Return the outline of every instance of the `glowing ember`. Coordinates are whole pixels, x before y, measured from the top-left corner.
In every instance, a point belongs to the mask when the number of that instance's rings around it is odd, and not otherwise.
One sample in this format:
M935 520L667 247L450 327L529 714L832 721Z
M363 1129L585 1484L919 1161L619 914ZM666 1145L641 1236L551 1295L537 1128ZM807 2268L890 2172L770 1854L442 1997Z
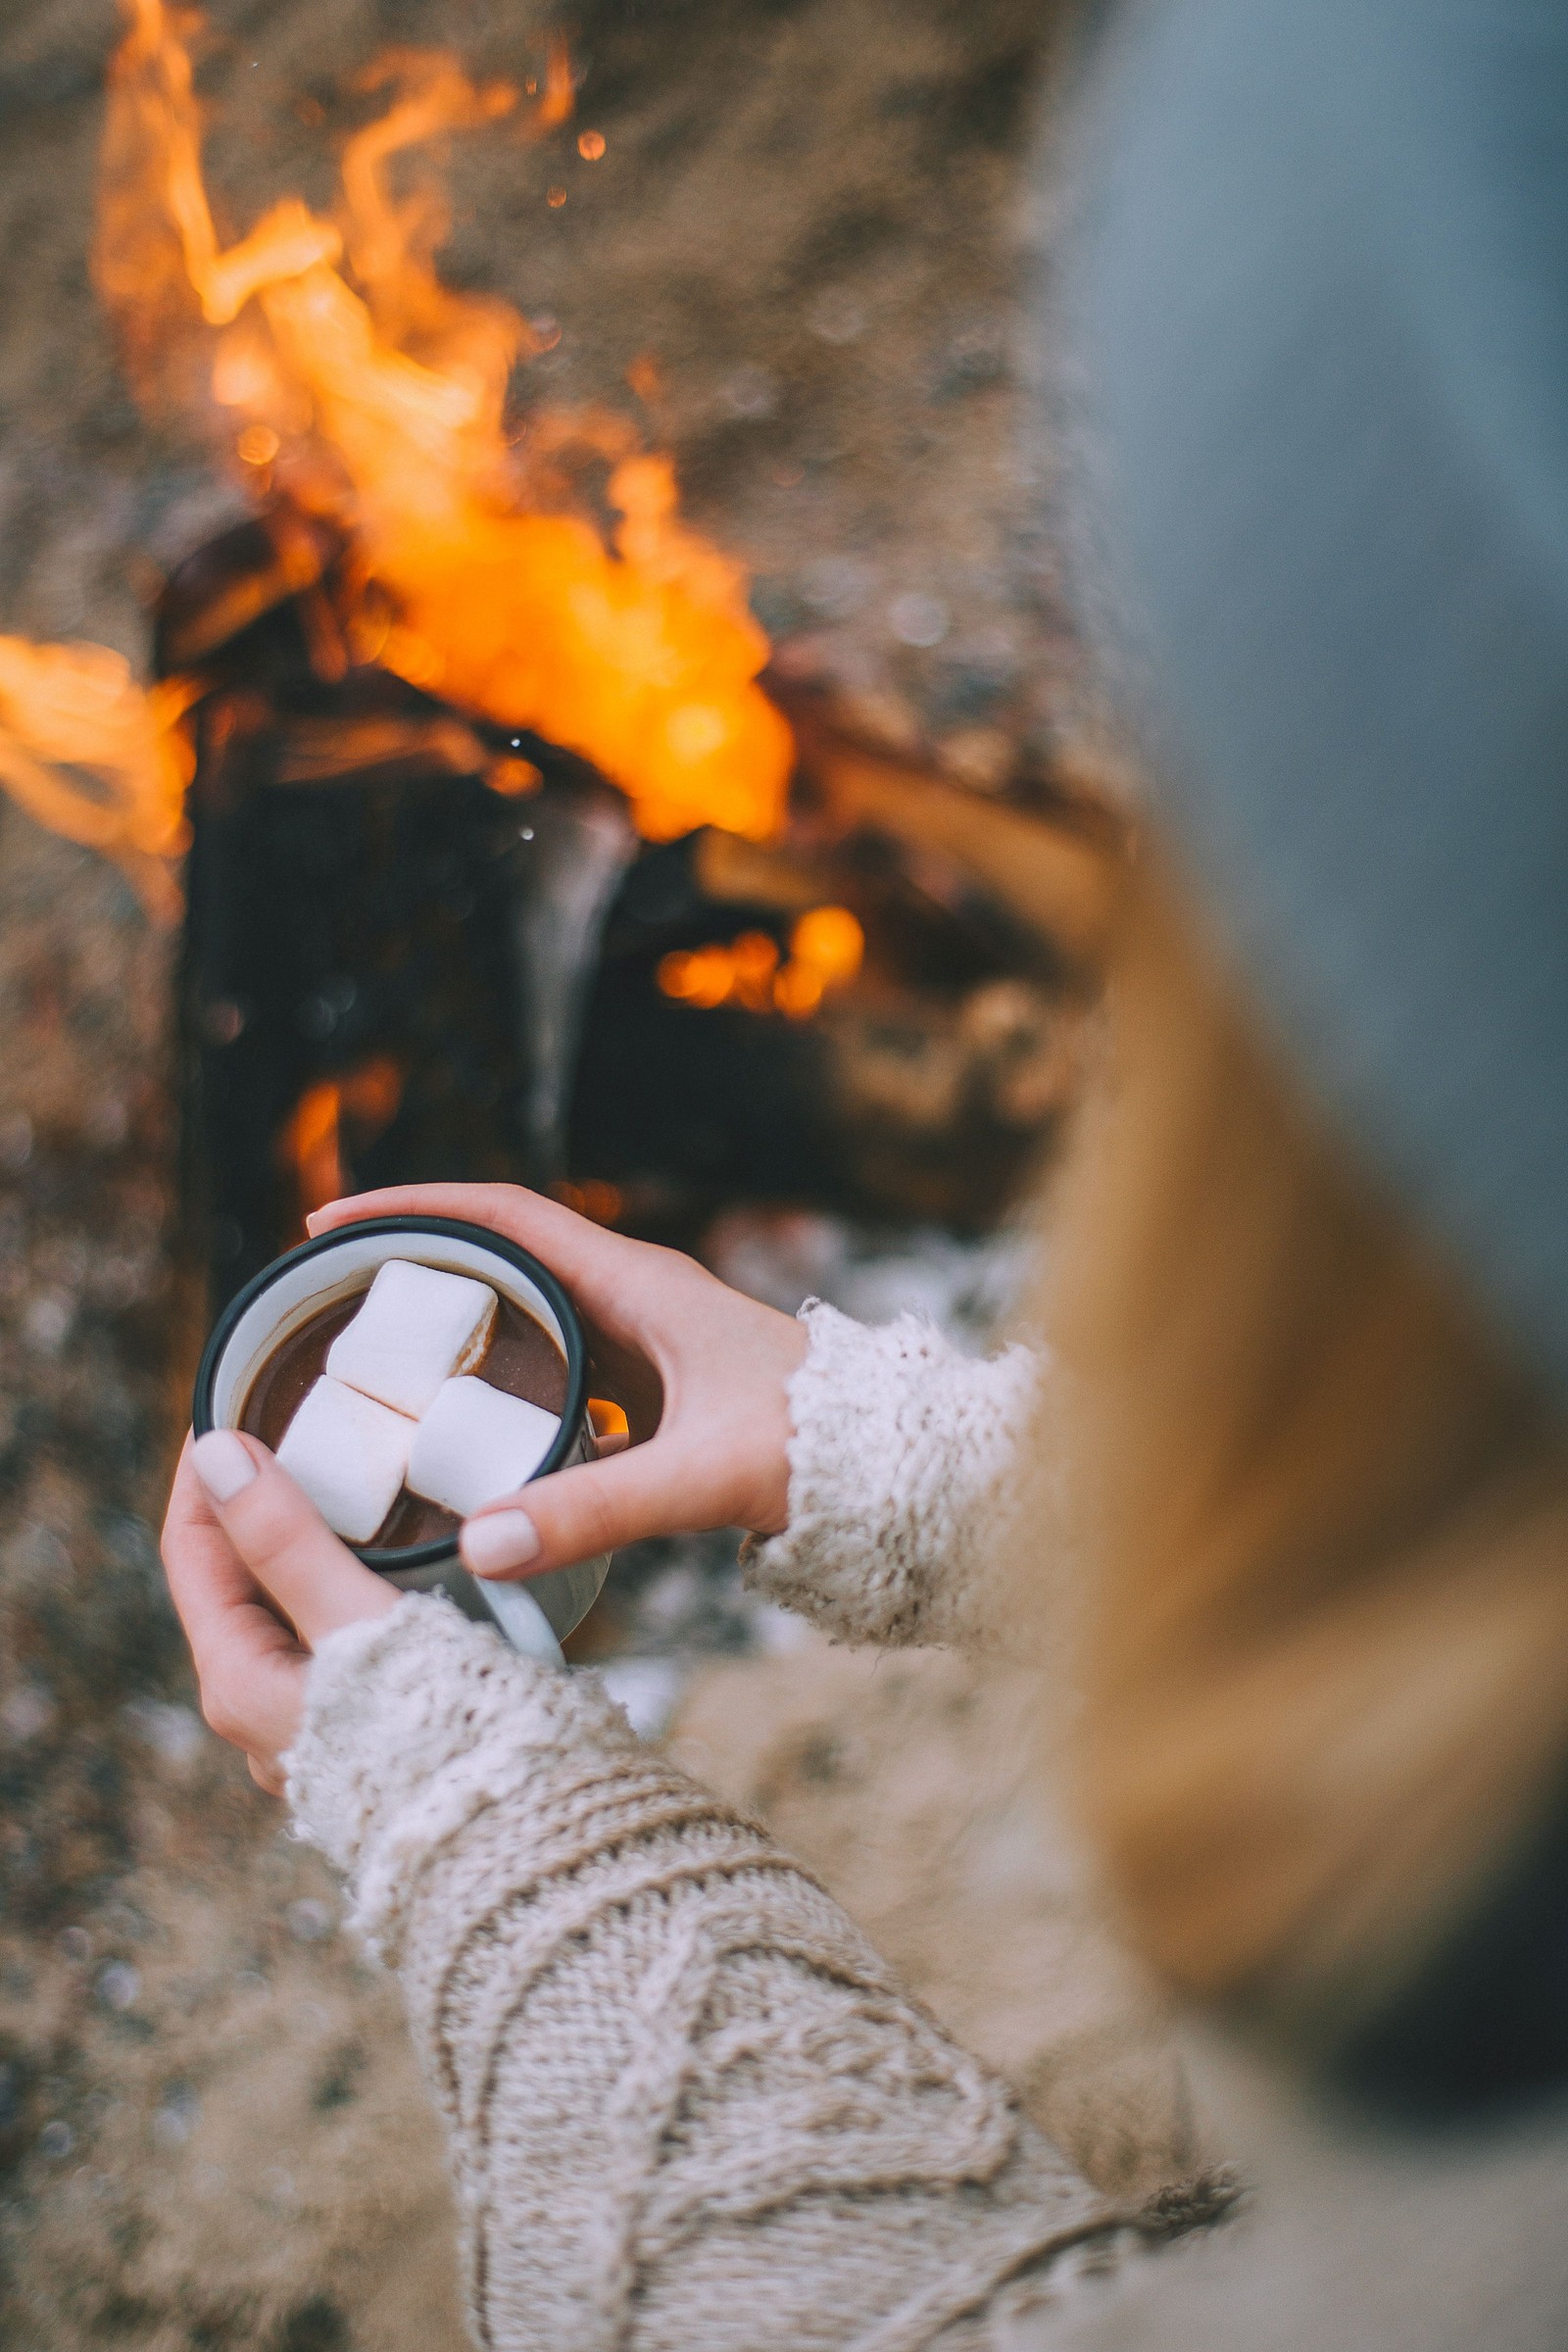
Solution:
M553 1195L570 1208L600 1224L612 1225L619 1219L624 1204L623 1197L616 1185L601 1179L586 1178L580 1184L563 1180L553 1187Z
M299 1228L303 1234L305 1216L343 1195L349 1186L341 1152L341 1131L346 1124L362 1150L383 1132L397 1113L404 1084L398 1066L387 1057L375 1057L340 1079L318 1083L305 1090L278 1140L278 1155L295 1180Z
M280 1138L278 1151L295 1177L298 1189L298 1213L301 1224L311 1211L342 1197L347 1188L339 1150L340 1086L328 1080L308 1088L300 1099Z
M554 128L570 119L574 105L574 85L567 45L563 35L557 33L552 35L549 48L546 85L537 119L540 129ZM537 83L530 81L528 88L530 96L536 92Z
M256 424L243 429L236 438L236 451L243 463L249 466L264 466L270 465L277 455L280 447L279 436L270 426Z
M191 698L189 689L173 681L147 694L137 685L125 661L107 648L89 644L36 645L15 638L0 638L0 782L43 825L118 859L157 919L172 919L180 905L170 864L187 845L182 797L190 774L190 751L176 722Z
M755 682L769 649L748 610L741 569L680 522L669 461L638 451L629 425L536 411L524 440L509 434L504 416L513 368L538 346L525 321L504 305L449 292L432 269L447 216L429 192L395 197L387 182L392 159L439 134L492 121L514 103L512 91L474 86L448 58L401 53L379 71L396 92L385 116L350 140L342 161L342 209L331 222L287 197L232 247L220 243L205 188L189 56L163 0L124 0L131 24L112 70L95 270L144 398L228 413L230 443L252 478L348 528L398 622L368 621L359 650L456 704L581 752L628 794L641 831L662 840L708 822L756 838L777 825L793 752L788 726ZM617 524L610 543L571 499L571 472L598 463ZM531 127L546 131L571 113L570 66L557 45Z
M803 913L792 931L789 959L781 964L778 944L764 932L745 932L730 942L664 956L658 968L658 982L663 994L697 1007L712 1007L729 1002L757 1011L778 1010L793 1018L808 1018L828 993L848 985L859 973L865 940L859 921L846 907L822 906Z

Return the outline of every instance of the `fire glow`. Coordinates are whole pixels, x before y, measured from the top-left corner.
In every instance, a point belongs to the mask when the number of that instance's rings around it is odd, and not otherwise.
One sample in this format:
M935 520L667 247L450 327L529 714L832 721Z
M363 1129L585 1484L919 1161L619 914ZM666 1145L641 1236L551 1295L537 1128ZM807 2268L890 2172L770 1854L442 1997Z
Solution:
M278 1142L279 1157L296 1179L301 1235L307 1214L343 1195L349 1189L342 1153L342 1133L345 1123L352 1127L360 1149L378 1138L396 1114L403 1091L402 1073L389 1057L377 1056L338 1079L319 1082L304 1091Z
M176 914L180 898L171 870L188 841L182 802L193 762L178 721L191 696L184 684L172 680L144 693L122 657L97 644L42 645L0 637L0 782L42 825L118 860L157 919Z
M794 1019L809 1019L829 993L849 985L858 974L864 955L864 933L857 917L846 907L826 906L807 910L793 927L788 958L781 961L778 943L763 931L742 933L731 942L668 954L661 961L657 978L663 995L705 1009L731 1003L754 1011L777 1010Z
M433 269L448 214L434 190L393 188L401 161L431 140L514 114L519 97L506 85L476 85L444 54L395 52L367 80L391 92L387 110L344 145L339 207L329 220L287 195L237 241L223 242L206 189L188 38L197 20L175 18L163 0L123 0L128 27L111 68L93 272L143 406L213 431L256 495L331 520L353 543L366 585L349 649L462 710L580 753L625 793L644 837L668 840L705 823L760 840L779 825L794 751L789 726L756 682L769 646L749 611L742 568L680 520L670 460L643 449L628 419L534 407L518 428L508 416L518 368L552 342L504 302L451 292ZM122 663L112 694L103 648L25 648L0 676L0 777L45 821L120 856L143 879L179 855L182 750L168 741L180 697L149 698L111 760L98 741L107 700L139 701ZM539 137L572 113L570 67L558 41L523 122ZM73 663L84 679L80 742L72 738L62 683ZM595 472L612 526L602 530L580 487ZM85 794L71 776L39 780L64 764L98 779Z

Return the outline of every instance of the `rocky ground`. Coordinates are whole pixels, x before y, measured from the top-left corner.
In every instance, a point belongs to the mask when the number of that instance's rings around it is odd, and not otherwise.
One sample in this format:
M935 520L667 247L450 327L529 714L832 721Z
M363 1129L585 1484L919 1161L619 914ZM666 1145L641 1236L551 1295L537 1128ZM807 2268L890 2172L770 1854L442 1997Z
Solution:
M437 2352L460 2343L440 2158L388 1989L339 1936L335 1887L201 1725L156 1562L156 1529L200 1331L200 1305L178 1269L175 1113L167 1079L172 939L151 930L116 874L0 808L0 2349L64 2352L114 2342L148 2352ZM540 376L551 397L621 399L629 365L656 356L655 430L674 448L695 513L757 566L759 607L798 668L826 668L892 731L919 731L982 785L1059 723L1070 664L1046 546L1019 491L1007 344L1018 270L1022 169L1044 32L1035 0L597 0L574 17L579 121L605 132L603 159L495 138L458 161L454 271L561 325ZM744 1604L725 1540L626 1561L595 1646L649 1728L666 1723L689 1761L762 1812L846 1893L939 2010L1016 2077L1039 2112L1102 2179L1138 2194L1189 2168L1194 2152L1153 2009L1092 1926L1064 1843L997 1766L1023 1696L937 1659L883 1666L823 1651ZM98 638L143 660L148 582L234 503L198 447L141 422L122 389L85 271L110 0L11 0L0 40L0 630ZM389 41L452 41L478 71L520 73L541 53L545 18L514 0L222 0L207 67L216 173L237 219L288 183L324 197L323 160L357 70ZM717 1237L729 1272L780 1298L816 1288L873 1313L915 1298L980 1336L1005 1284L1007 1245L965 1251L937 1236L877 1245L818 1222Z
M445 2195L436 2149L390 1997L336 1935L336 1891L312 1855L280 1837L277 1816L201 1725L158 1567L155 1531L181 1420L198 1319L172 1269L172 1128L163 1076L168 954L114 874L6 811L0 824L0 2345L51 2352L107 2341L173 2347L456 2344Z

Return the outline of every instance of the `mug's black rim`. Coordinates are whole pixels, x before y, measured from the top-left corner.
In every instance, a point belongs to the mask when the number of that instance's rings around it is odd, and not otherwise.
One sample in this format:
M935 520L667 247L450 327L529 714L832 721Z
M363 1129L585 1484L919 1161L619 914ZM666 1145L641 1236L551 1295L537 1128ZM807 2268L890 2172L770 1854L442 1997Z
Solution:
M523 1247L479 1225L448 1218L413 1215L360 1220L311 1240L270 1262L239 1291L222 1311L206 1344L196 1377L192 1407L192 1432L199 1438L215 1429L212 1404L218 1365L230 1337L248 1308L293 1266L329 1252L349 1240L370 1237L425 1235L478 1246L527 1277L551 1303L564 1337L567 1373L566 1394L558 1437L532 1476L537 1479L563 1467L576 1447L585 1418L588 1388L587 1348L577 1312L559 1279ZM422 1544L403 1547L349 1545L364 1564L380 1573L419 1570L451 1559L457 1550L454 1538L441 1538Z

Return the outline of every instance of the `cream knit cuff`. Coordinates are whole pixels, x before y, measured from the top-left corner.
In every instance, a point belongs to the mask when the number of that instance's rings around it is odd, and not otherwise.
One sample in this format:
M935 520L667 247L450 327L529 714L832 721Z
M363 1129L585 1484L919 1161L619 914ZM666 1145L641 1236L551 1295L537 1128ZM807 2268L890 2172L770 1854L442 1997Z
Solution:
M300 1830L351 1880L354 1924L368 1942L395 1960L403 1909L429 1857L485 1808L511 1804L525 1824L528 1781L545 1757L575 1747L636 1755L641 1745L594 1674L564 1674L513 1651L493 1630L470 1621L444 1598L410 1593L382 1617L349 1626L324 1639L312 1661L301 1732L284 1761L288 1795Z
M986 1604L991 1568L1007 1531L1014 1484L1013 1459L1038 1396L1042 1359L1019 1345L985 1362L965 1357L930 1324L909 1313L878 1329L860 1326L819 1300L800 1309L809 1333L809 1351L791 1381L790 1520L783 1534L744 1548L745 1579L752 1590L808 1617L840 1642L879 1645L985 1643L990 1635Z

